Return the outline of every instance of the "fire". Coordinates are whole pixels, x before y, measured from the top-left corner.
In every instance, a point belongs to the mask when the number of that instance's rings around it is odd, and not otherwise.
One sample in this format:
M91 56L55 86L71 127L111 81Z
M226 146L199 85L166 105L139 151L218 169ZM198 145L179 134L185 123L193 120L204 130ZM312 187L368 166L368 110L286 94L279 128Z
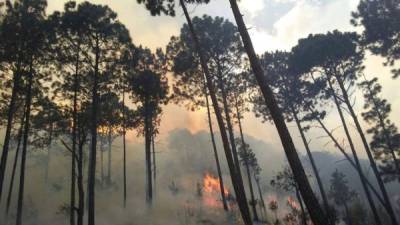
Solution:
M220 183L219 178L215 177L208 173L206 173L203 179L203 189L205 193L220 193ZM224 192L225 196L228 196L229 194L228 190L225 188L224 187Z
M298 210L300 210L300 206L298 202L296 200L289 196L287 200L287 203L292 209L300 211Z
M216 177L209 173L206 173L203 178L203 183L201 188L202 190L202 198L203 204L209 207L214 208L222 208L222 203L220 187L220 182L219 178ZM228 202L231 198L231 196L229 192L225 187L224 190L224 194Z

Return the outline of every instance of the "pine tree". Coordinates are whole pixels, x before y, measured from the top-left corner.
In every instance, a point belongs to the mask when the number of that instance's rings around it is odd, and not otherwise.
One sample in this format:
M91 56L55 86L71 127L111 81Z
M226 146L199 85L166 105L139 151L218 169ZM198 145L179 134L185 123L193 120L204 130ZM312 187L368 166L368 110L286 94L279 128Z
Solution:
M351 102L349 88L353 87L355 82L361 74L363 67L362 63L363 55L357 48L357 42L358 38L355 33L342 33L338 31L335 31L324 34L310 35L308 38L300 40L298 45L292 49L294 56L292 60L297 62L294 66L296 73L301 73L307 75L312 74L311 79L320 79L326 81L322 87L324 98L331 98L337 109L348 141L356 161L357 154L343 113L342 104L344 104L353 121L356 126L356 130L359 135L375 176L378 182L380 190L383 195L384 203L385 208L392 219L392 224L397 224L396 219L387 192L380 175L366 139L364 132L360 124ZM376 221L379 224L380 219L375 206L364 181L363 182L365 191ZM362 167L358 166L359 174ZM360 179L364 179L361 174ZM328 88L324 88L326 84Z
M294 176L292 172L290 167L286 166L282 169L282 170L276 173L276 174L270 182L271 186L284 191L287 192L294 192L299 203L301 207L302 213L301 215L303 224L307 224L307 216L303 205L302 198L301 194L300 194L298 185L294 178Z
M332 174L330 182L331 184L329 193L331 197L338 206L343 206L345 209L345 217L348 225L352 225L353 223L351 219L351 217L348 204L356 198L357 194L354 190L351 190L348 186L348 182L344 174L340 172L336 169Z
M374 54L385 57L387 60L384 65L390 66L394 66L400 57L399 50L399 46L400 40L399 36L400 30L400 26L398 22L400 19L400 11L399 2L391 0L387 1L377 0L361 0L356 11L352 13L352 18L351 22L355 26L364 28L361 38L360 44L368 49ZM392 69L394 79L400 75L400 69Z
M255 166L256 162L256 157L254 153L250 147L249 144L245 143L242 139L238 138L235 140L238 147L238 154L239 154L242 165L244 166L246 170L251 197L250 205L252 208L254 219L255 221L259 221L259 219L256 207L256 201L254 192L252 178L252 174L255 172L253 170Z
M391 106L386 99L382 99L378 96L382 89L382 87L378 82L378 78L374 78L371 80L362 81L359 85L363 90L365 99L364 108L365 112L362 113L362 116L365 121L372 125L366 132L373 135L370 143L371 149L374 153L377 160L381 161L380 167L382 171L382 174L388 182L400 178L400 162L398 158L400 147L400 135L394 123L389 118L389 114L391 110Z
M164 57L161 50L157 50L156 54L151 53L150 49L140 49L138 55L139 61L136 73L132 75L130 82L130 88L132 95L133 103L137 104L138 117L139 123L139 132L145 137L145 150L146 172L146 199L151 205L153 197L152 167L151 150L151 143L153 135L157 133L157 129L160 122L160 115L162 110L160 105L167 104L169 99L168 94L168 81L165 75L164 64Z

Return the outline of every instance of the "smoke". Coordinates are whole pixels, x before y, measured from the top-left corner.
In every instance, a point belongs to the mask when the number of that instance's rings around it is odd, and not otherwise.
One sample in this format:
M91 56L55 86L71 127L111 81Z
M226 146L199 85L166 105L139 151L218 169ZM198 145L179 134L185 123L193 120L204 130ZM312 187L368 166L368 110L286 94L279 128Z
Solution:
M111 185L102 185L100 175L100 153L97 160L96 207L96 224L101 225L161 224L165 225L194 224L240 224L239 214L235 208L228 213L224 212L218 195L213 196L220 205L208 206L199 193L205 173L217 174L209 133L204 131L193 133L186 129L176 129L169 132L167 136L156 141L156 168L157 176L154 189L155 196L152 205L146 204L145 193L145 178L144 145L140 138L132 137L128 143L127 148L127 207L123 208L123 185L122 142L120 138L116 139L112 146L112 152ZM39 225L69 224L67 210L69 202L70 182L70 155L63 146L55 143L51 149L51 158L49 166L49 176L47 183L44 179L48 149L30 149L27 163L24 211L24 225ZM284 166L285 158L282 150L273 148L273 145L246 135L246 139L255 153L262 169L261 176L261 184L267 205L270 198L276 198L280 207L285 212L287 197L294 194L278 192L269 185L272 176ZM327 190L329 186L329 178L331 173L337 167L348 176L349 184L356 189L361 191L357 175L347 162L341 161L342 157L325 152L315 152L314 156ZM10 214L6 222L4 200L0 208L0 224L14 224L19 173L17 173L14 189ZM231 193L232 187L225 157L220 140L216 133L219 154L225 186ZM306 156L301 156L307 172L312 174ZM5 189L8 190L11 168L8 166ZM398 187L394 184L389 186L392 195L398 194ZM107 154L104 154L104 167L107 172ZM10 162L14 159L14 150L10 155ZM268 210L268 216L273 218L273 213ZM84 176L86 180L87 170L85 166ZM310 180L315 188L315 180Z

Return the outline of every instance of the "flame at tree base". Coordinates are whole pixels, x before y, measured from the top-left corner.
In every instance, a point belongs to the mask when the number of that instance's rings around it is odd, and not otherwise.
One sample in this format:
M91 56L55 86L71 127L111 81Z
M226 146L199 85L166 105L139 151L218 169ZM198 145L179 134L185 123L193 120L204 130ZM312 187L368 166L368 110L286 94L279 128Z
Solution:
M207 173L204 175L203 182L203 189L205 193L220 193L221 191L219 178L215 177L209 173ZM225 196L227 196L229 195L229 191L225 188L224 187L224 192Z
M209 173L205 173L203 177L203 185L202 190L203 188L203 194L202 198L203 200L203 204L209 207L223 208L222 202L221 195L220 181L219 178ZM228 189L224 188L223 192L227 200L232 198L232 197L229 192Z

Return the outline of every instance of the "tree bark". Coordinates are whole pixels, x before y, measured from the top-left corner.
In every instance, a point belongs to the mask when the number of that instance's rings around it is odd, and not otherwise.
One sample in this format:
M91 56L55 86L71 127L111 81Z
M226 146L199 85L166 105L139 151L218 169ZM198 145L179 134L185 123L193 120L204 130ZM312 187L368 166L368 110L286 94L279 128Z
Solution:
M156 136L154 132L152 135L152 140L151 138L152 144L151 142L152 146L152 162L153 160L152 164L153 166L152 172L153 170L153 188L155 193L156 189L156 174L157 176L156 169L156 157L155 142L155 138Z
M19 61L17 67L15 74L13 76L13 85L12 92L7 114L7 123L3 145L2 153L0 163L0 204L1 202L2 193L6 166L8 157L9 149L9 144L11 137L11 133L15 111L18 92L20 91L20 80L21 82L20 68L21 66Z
M112 153L112 128L110 127L108 131L108 141L107 139L108 147L108 156L107 160L108 160L107 172L107 176L106 181L107 185L111 185L111 171Z
M296 191L296 197L300 205L302 214L301 217L301 218L303 225L307 225L307 222L306 215L304 207L301 196L297 187L296 188L295 193Z
M213 148L214 157L216 162L217 171L219 179L219 183L221 196L222 201L224 210L227 211L228 211L228 207L225 194L225 191L223 179L220 165L219 158L216 145L215 140L212 123L211 117L211 113L209 103L207 89L205 83L205 93L207 112L208 122L210 133L211 140Z
M378 213L374 202L367 186L366 185L365 178L362 174L362 169L352 139L347 126L339 101L337 97L331 81L329 77L328 76L328 80L329 88L332 93L333 99L337 109L347 138L357 167L358 172L359 170L360 179L362 184L368 201L375 220L376 224L380 225L381 224L381 220Z
M49 171L50 164L51 160L52 152L51 150L52 146L53 133L54 127L53 121L50 126L49 133L49 140L47 148L47 156L45 168L45 172L44 179L46 184L48 183ZM52 111L50 111L50 114L52 114Z
M145 126L144 130L145 142L145 150L146 170L146 193L147 191L146 199L149 204L153 203L152 202L153 193L152 186L152 175L151 154L151 136L152 116L150 111L150 107L148 97L146 97L145 102Z
M89 158L88 179L88 225L95 225L95 181L96 169L97 137L97 118L98 96L98 86L99 66L100 54L99 45L99 41L98 36L96 40L95 53L95 61L93 78L92 97L92 101L91 124L91 142Z
M282 113L274 97L274 95L265 78L264 73L254 49L252 42L244 22L236 0L229 0L239 31L253 71L265 100L267 106L270 112L280 137L284 149L290 166L293 172L295 180L299 186L300 192L304 199L306 205L310 214L311 218L315 225L324 225L329 224L329 221L321 208L317 199L313 192L309 183L303 167L296 151L294 144L284 120Z
M73 98L73 113L72 117L73 121L72 132L72 145L71 168L71 184L70 197L71 195L70 204L70 225L74 225L75 223L75 209L76 211L75 205L76 183L76 160L77 132L77 115L78 111L77 106L78 89L79 63L79 56L80 52L79 47L79 43L78 45L78 50L76 54L75 65L74 82L73 87L74 91Z
M84 191L83 176L83 148L85 144L86 140L86 135L82 135L85 137L81 140L80 141L78 151L78 158L79 160L77 161L78 165L78 180L77 178L78 184L78 193L79 199L78 206L77 225L83 225L85 201Z
M123 134L123 205L125 209L126 207L127 192L126 177L126 122L125 115L126 117L125 106L125 89L123 89L122 98L122 103L123 107L122 114L123 126L122 124Z
M8 193L6 207L6 216L8 215L11 201L13 189L14 187L15 174L16 172L17 164L19 156L23 133L25 116L26 116L25 109L26 108L24 105L24 112L20 122L20 128L18 132L18 141L15 155L12 169L12 173Z
M244 191L243 186L238 185L238 177L236 168L233 159L231 151L229 144L228 137L225 128L225 126L221 112L221 110L218 105L218 101L215 93L215 89L205 57L199 44L199 41L194 29L193 25L187 10L184 0L180 0L180 4L182 8L192 36L200 61L202 69L206 79L207 87L208 88L219 127L222 141L225 153L227 160L232 182L237 199L239 208L243 221L247 225L252 225L252 222L247 203L245 199L243 199Z
M105 185L104 184L104 179L105 175L104 174L104 136L100 136L100 162L101 178L101 186Z
M250 204L252 208L254 219L255 221L259 221L259 219L256 207L256 203L255 199L253 186L251 176L249 165L247 161L246 160L245 164L248 180L249 186L251 197L251 202Z
M264 213L265 219L267 219L267 214L266 207L262 192L260 185L260 183L259 179L256 178L254 174L254 178L256 182L257 187L260 200L260 205L262 209L262 210ZM266 220L265 222L267 222Z
M316 165L312 154L307 140L303 129L301 125L301 122L298 117L296 110L292 107L292 113L295 120L295 122L299 131L304 145L314 173L316 178L317 182L324 205L325 211L331 224L333 224L332 218L330 214L329 205L325 190L324 191L323 183L321 179Z
M26 111L24 127L23 141L23 145L21 159L20 176L20 180L18 198L17 210L16 221L16 225L21 225L22 223L22 217L23 205L24 195L25 175L26 159L28 140L29 137L30 121L31 112L32 98L33 72L33 60L31 57L31 59L28 78L28 84L26 96Z

